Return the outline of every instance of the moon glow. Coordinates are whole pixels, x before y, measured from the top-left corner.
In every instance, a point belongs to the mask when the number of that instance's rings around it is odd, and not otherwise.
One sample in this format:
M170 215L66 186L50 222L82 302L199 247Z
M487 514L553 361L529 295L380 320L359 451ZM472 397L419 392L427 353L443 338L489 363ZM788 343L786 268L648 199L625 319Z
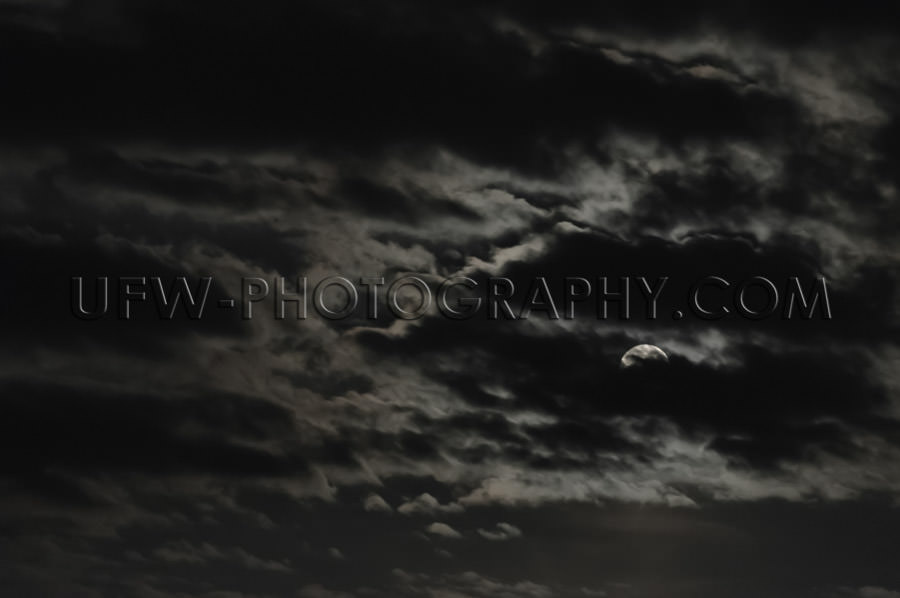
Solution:
M647 344L640 344L631 348L622 355L620 362L620 367L625 368L630 368L643 365L650 362L659 363L668 363L668 357L664 351L655 345Z

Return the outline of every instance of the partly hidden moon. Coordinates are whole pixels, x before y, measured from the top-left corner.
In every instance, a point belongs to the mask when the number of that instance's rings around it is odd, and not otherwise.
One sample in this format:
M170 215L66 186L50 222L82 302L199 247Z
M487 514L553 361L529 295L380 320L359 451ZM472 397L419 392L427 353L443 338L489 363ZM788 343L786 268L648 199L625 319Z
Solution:
M668 363L668 356L663 350L656 346L651 344L640 344L631 348L622 355L620 362L620 366L624 368L629 368L643 365L649 363Z

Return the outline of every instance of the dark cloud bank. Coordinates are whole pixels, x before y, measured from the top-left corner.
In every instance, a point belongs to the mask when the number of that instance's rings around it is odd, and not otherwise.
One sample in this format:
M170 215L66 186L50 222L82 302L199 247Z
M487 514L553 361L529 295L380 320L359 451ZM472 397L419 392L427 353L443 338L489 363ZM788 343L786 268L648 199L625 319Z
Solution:
M900 597L898 263L898 17L889 4L556 3L270 2L123 2L45 0L0 3L0 236L2 339L0 343L0 585L9 596L122 597L654 597L891 598ZM216 276L209 300L238 296L240 276L400 276L406 272L429 278L506 276L523 285L541 275L557 285L567 276L669 276L672 282L658 318L549 320L538 312L527 321L450 320L431 314L417 321L241 318L215 308L204 318L79 321L69 310L71 276ZM690 282L704 276L828 279L833 319L671 319ZM658 344L670 355L666 367L623 371L618 357L639 342Z

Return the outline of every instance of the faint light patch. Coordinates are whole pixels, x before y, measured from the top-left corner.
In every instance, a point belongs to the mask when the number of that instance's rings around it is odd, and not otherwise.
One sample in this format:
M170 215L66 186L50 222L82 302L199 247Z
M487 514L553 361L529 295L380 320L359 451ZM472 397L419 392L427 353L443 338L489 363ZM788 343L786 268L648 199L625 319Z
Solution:
M393 508L378 494L370 494L363 502L364 510L368 512L386 512L388 513L393 512Z
M426 532L433 535L451 539L461 539L462 535L461 533L449 525L441 522L434 522L425 528Z
M340 549L335 547L330 547L328 550L328 555L332 558L336 560L345 560L346 557Z
M741 342L741 339L730 338L717 329L708 329L688 335L674 335L670 336L660 335L657 341L668 349L670 355L678 355L697 365L706 365L718 368L729 367L737 367L742 363L737 349Z
M468 265L461 270L459 275L471 275L481 271L494 275L501 273L509 262L527 261L540 255L545 251L547 244L546 239L542 236L532 235L519 245L506 248L495 249L490 261L485 261L475 257L469 259Z
M602 55L614 63L622 65L628 65L634 63L635 59L616 48L610 47L606 48L601 48L600 51Z
M522 537L523 533L521 529L511 524L504 522L500 522L496 524L495 528L487 530L480 528L476 532L485 539L491 541L505 541Z
M479 389L489 395L502 400L507 401L514 399L515 395L506 387L498 385L486 384L479 385Z
M60 246L66 244L63 238L60 234L42 232L37 230L28 224L23 226L8 226L0 230L0 238L12 238L33 246L45 247Z
M513 34L520 38L533 56L536 57L543 53L549 43L544 36L514 20L505 15L501 15L495 20L494 25L498 32L505 34Z
M528 410L529 411L518 411L505 414L506 419L510 422L518 425L533 426L543 426L555 424L560 420L557 417L546 413Z
M700 64L684 69L687 73L695 77L705 79L722 81L730 83L739 83L743 80L736 74L721 68L708 64Z
M463 511L464 507L458 503L441 504L435 497L428 493L423 493L415 498L404 503L397 508L397 512L406 515L421 515L439 513L459 513Z

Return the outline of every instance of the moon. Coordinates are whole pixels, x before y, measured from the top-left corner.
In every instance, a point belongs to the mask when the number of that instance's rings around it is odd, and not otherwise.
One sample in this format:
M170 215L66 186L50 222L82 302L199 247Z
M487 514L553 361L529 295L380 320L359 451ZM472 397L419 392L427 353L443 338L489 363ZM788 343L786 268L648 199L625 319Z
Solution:
M664 351L655 345L649 344L640 344L631 348L622 355L620 362L620 367L625 368L630 368L644 365L650 363L668 363L668 357Z

